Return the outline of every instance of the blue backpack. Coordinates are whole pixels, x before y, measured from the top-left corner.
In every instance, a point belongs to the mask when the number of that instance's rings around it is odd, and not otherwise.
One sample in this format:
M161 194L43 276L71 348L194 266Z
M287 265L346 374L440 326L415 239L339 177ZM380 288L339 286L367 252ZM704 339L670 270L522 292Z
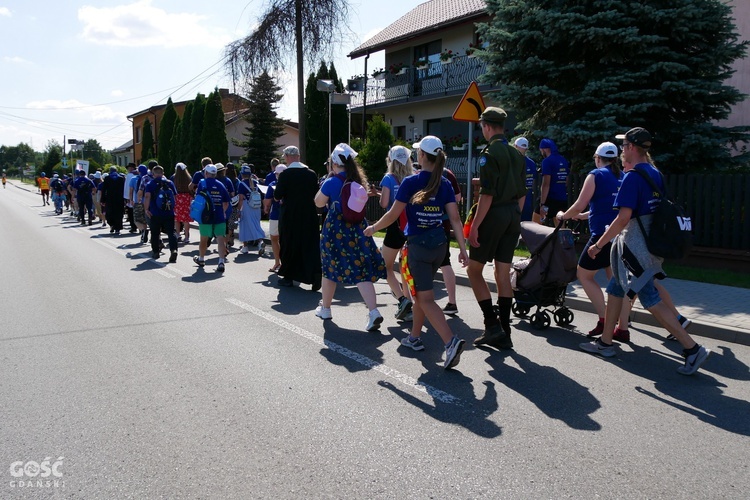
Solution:
M202 224L212 224L214 219L213 212L213 204L210 195L201 189L201 188L205 189L206 185L205 180L200 180L195 197L191 203L190 210L190 217Z

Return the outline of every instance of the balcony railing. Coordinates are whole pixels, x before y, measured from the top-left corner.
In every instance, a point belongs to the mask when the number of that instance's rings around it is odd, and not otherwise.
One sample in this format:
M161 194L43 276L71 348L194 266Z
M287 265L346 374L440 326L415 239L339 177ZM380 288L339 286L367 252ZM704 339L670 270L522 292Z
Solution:
M367 78L364 91L352 91L351 107L355 108L363 106L365 92L367 92L367 106L427 97L436 97L465 91L471 82L477 80L485 71L486 65L481 59L464 56L454 56L450 62L434 62L421 69L410 67L405 68L402 74L395 74L387 72L380 78Z

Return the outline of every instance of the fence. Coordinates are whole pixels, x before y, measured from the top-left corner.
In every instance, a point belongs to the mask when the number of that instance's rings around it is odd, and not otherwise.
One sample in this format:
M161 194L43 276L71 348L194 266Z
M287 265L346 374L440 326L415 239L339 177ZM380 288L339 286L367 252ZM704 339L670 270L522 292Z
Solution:
M693 221L694 241L695 246L729 250L750 251L750 217L747 212L748 202L750 195L750 174L683 174L666 176L667 190L670 197L686 208ZM571 202L576 199L586 176L585 174L571 174L568 189ZM368 203L367 210L367 220L375 221L385 212L379 205L377 197L371 197ZM463 168L457 168L455 172L459 180L464 198L466 193L465 175L466 169L465 158ZM460 210L463 219L465 208L461 203Z

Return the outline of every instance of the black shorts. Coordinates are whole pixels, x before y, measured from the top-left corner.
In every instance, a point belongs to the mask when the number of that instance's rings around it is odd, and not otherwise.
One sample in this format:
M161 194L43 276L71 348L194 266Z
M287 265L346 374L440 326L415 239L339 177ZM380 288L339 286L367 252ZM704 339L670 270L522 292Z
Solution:
M580 256L578 265L585 270L596 271L611 266L610 254L612 245L611 241L604 246L594 259L589 256L587 252L590 246L593 246L599 238L599 236L592 236L587 243Z
M394 249L401 249L406 242L406 237L401 230L399 224L398 220L388 226L386 230L386 234L384 239L383 244L386 247Z
M560 200L548 199L546 202L546 206L548 207L547 218L554 218L560 210L564 212L568 209L568 203L564 200ZM535 212L541 215L541 210L539 206Z
M479 247L470 247L470 259L476 261L485 263L493 260L504 263L511 263L520 235L520 220L521 214L517 203L491 207L479 227L479 233L478 237Z
M450 226L446 227L445 223L443 226L446 234L447 243L445 251L445 255L441 264L440 263L440 268L451 265L450 260L451 255L450 252Z
M407 259L408 267L413 279L414 284L414 288L417 292L424 291L431 291L433 288L433 281L436 273L440 266L440 262L444 257L446 243L444 243L435 248L428 248L424 246L413 244L408 244L408 255Z

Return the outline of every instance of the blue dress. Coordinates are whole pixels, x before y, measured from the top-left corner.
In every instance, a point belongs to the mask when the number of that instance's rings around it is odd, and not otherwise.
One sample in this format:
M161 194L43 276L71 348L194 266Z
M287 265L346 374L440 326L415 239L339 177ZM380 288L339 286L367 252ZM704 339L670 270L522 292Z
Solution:
M261 217L261 205L254 208L250 200L251 196L251 190L245 180L239 183L238 194L244 195L245 199L242 204L239 222L239 237L240 241L247 242L263 239L265 235L260 223ZM253 183L254 190L258 189L256 181L249 181Z
M352 224L344 221L340 205L340 192L344 181L339 177L331 177L325 181L321 187L322 192L328 196L328 213L322 228L320 243L322 270L322 276L337 283L353 285L363 282L375 282L386 277L386 266L381 254L372 237L365 237L364 230L368 224L365 220L358 224Z

